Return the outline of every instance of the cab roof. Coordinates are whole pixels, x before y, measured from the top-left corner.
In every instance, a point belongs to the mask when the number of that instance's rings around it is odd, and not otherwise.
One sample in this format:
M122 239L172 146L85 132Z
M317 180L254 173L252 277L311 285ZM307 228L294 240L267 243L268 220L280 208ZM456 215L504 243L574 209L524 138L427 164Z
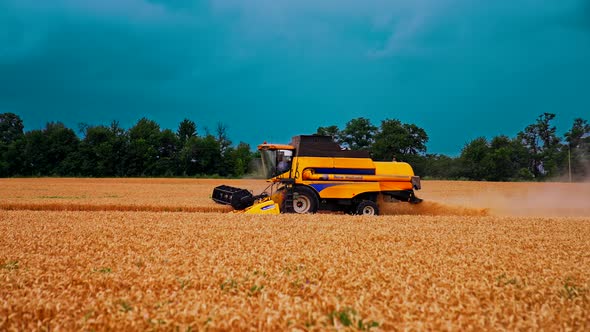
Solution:
M258 146L258 150L294 150L295 148L294 146L283 144L264 143L259 145Z

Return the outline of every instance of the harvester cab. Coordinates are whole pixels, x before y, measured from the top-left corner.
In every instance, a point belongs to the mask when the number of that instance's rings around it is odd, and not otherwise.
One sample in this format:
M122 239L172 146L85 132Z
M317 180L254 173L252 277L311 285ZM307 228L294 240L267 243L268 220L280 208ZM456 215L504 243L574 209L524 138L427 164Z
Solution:
M258 146L260 153L264 175L272 192L254 196L249 190L222 185L215 188L212 195L213 200L218 203L231 205L235 210L250 213L263 213L262 208L288 213L314 213L320 210L337 211L353 214L374 215L379 214L378 199L400 201L415 204L423 201L415 196L414 191L421 188L420 178L414 175L411 165L403 162L389 161L373 161L367 151L358 151L344 150L328 136L305 135L294 137L289 145L264 143Z
M294 147L289 145L285 145L267 144L265 143L258 146L261 157L262 165L264 174L267 179L271 179L277 177L289 177L292 169Z

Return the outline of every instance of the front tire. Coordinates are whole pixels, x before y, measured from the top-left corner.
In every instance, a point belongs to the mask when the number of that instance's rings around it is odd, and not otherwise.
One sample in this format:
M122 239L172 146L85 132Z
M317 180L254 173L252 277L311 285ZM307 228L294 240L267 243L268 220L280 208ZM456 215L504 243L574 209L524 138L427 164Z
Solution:
M318 198L313 189L306 187L300 186L302 187L295 187L293 194L293 212L299 214L312 213L316 213L318 209L319 203Z
M365 200L361 202L360 202L358 206L357 205L356 214L359 215L379 215L379 209L378 205L374 202L369 200Z

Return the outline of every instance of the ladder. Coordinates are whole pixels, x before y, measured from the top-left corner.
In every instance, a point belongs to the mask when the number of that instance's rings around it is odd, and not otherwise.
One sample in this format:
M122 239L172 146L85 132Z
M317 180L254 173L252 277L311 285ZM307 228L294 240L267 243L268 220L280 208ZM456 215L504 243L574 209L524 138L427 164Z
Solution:
M287 178L285 179L281 179L281 181L280 181L284 186L285 191L285 195L283 203L282 210L285 213L294 213L294 203L293 199L294 187L295 179L291 178Z

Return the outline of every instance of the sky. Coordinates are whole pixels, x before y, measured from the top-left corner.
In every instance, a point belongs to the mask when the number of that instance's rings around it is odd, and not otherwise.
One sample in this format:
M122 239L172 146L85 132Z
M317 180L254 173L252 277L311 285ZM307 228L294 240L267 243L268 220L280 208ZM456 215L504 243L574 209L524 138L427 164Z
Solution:
M25 131L44 128L47 122L58 121L77 131L78 124L107 125L115 120L128 129L143 117L156 121L164 129L176 130L185 117L196 123L199 136L214 131L222 123L234 144L244 141L254 147L261 142L288 143L293 135L316 133L317 127L336 125L342 130L350 119L365 117L378 127L382 120L395 119L421 127L429 134L428 153L458 155L465 144L477 137L514 136L546 111L557 115L553 123L561 135L571 128L574 118L590 119L590 1L584 0L362 0L211 0L207 1L171 0L0 0L0 112L14 112L23 119Z

